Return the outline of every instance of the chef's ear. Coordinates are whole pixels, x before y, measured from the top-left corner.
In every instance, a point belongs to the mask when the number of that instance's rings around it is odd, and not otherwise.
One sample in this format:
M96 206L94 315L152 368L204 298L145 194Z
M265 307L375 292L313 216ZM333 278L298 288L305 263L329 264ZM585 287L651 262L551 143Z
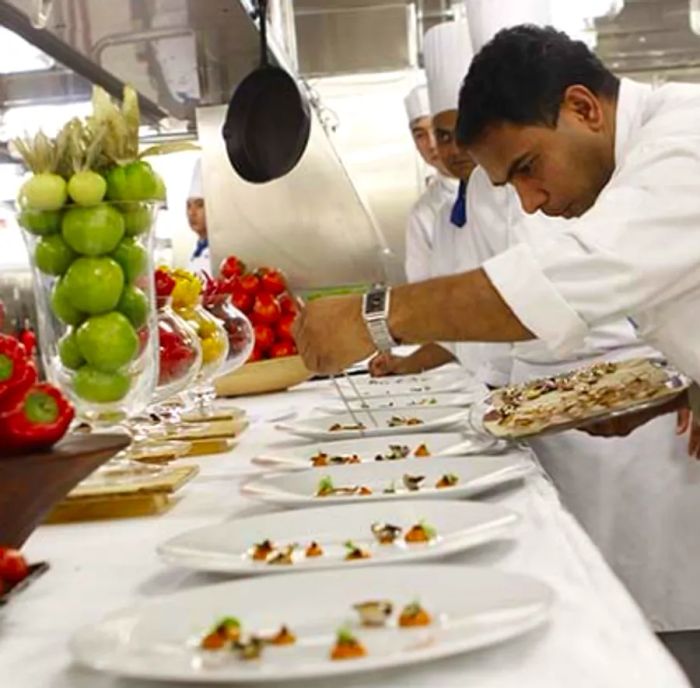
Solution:
M585 86L577 84L568 87L565 92L563 98L560 113L566 113L568 117L579 123L596 132L602 130L604 126L604 112L600 98Z

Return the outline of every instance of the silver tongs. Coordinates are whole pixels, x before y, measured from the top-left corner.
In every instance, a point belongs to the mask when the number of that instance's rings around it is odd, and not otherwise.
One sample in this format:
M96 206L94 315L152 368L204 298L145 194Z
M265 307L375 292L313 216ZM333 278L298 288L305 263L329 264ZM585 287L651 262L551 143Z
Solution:
M363 424L358 418L336 377L332 374L331 378L336 389L341 399L353 421L360 429L360 433L364 435ZM352 389L357 398L360 402L360 407L367 415L375 428L379 427L378 423L372 413L369 405L361 394L348 374L344 371L343 376Z

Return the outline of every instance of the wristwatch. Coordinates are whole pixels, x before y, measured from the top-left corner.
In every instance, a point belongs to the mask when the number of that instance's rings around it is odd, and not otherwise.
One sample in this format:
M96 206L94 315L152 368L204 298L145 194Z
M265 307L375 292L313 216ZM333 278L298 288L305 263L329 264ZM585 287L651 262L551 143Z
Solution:
M390 305L391 288L379 284L373 286L370 291L364 294L362 314L369 333L378 351L387 351L398 344L389 330L388 321Z

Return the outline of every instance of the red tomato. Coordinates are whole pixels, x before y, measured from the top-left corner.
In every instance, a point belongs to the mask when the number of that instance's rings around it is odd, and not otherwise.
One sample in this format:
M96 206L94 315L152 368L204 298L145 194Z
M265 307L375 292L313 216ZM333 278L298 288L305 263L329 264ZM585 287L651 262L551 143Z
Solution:
M238 285L241 290L253 296L258 292L260 284L259 278L255 274L250 273L242 276L238 279Z
M261 284L261 288L265 291L273 295L277 295L280 294L286 290L286 280L279 270L263 267L258 270L258 275L260 278Z
M17 583L24 579L28 574L28 564L19 550L6 549L0 559L0 578L9 583Z
M253 349L247 361L247 363L255 362L264 359L265 355L263 350L256 344Z
M231 298L231 303L239 310L246 314L247 314L251 311L254 301L254 295L246 292L238 285L234 289Z
M233 294L235 290L239 288L238 285L238 277L231 277L229 278L220 278L216 281L217 293L224 294Z
M262 292L257 295L252 310L252 318L255 323L268 324L273 324L279 320L281 313L281 309L275 297L268 293Z
M268 350L273 345L275 337L272 328L264 324L254 324L255 346L264 351Z
M297 354L296 346L293 340L289 339L284 339L275 343L270 349L270 357L274 358L291 356Z
M280 338L292 340L293 341L292 327L296 316L293 314L283 314L280 318L277 324L277 332Z
M171 295L176 285L176 280L165 270L160 268L155 271L155 286L156 294L161 297L166 297Z
M219 272L225 278L230 278L242 275L245 271L245 264L240 259L235 256L230 256L225 258L220 265Z
M288 293L281 293L277 298L281 308L283 314L296 314L298 311L298 307L297 303L292 296Z

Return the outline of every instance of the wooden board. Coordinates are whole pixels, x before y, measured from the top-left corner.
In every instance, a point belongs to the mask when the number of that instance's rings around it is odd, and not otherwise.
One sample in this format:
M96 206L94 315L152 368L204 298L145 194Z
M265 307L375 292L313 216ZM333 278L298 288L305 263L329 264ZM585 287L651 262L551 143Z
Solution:
M220 420L204 423L184 423L171 429L163 439L168 440L177 440L190 441L210 439L226 439L235 437L242 433L248 426L248 421L244 419L230 420Z

